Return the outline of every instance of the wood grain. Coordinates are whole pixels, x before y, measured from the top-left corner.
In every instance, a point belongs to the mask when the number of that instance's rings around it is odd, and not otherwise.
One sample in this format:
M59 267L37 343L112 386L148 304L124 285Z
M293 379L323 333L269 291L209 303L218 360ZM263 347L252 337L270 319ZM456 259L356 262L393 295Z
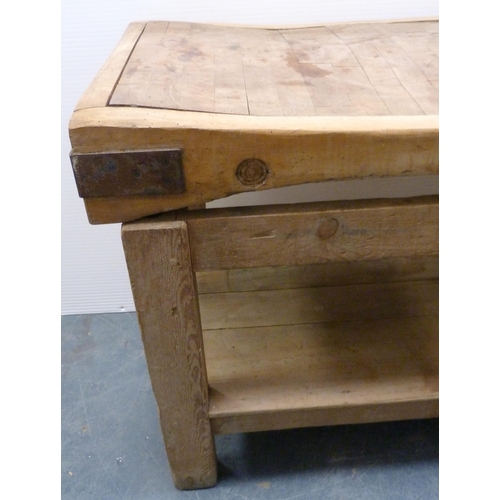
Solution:
M91 223L106 223L130 220L152 214L203 203L237 193L329 180L339 180L374 177L438 174L439 157L438 118L434 116L403 117L399 116L371 117L258 117L131 108L100 108L74 112L70 126L70 133L74 154L101 151L131 151L145 149L179 148L183 150L183 167L187 191L183 195L161 196L131 196L119 198L97 198L84 200ZM235 174L239 164L249 158L258 158L268 166L269 174L265 182L256 187L242 184Z
M359 319L338 322L213 330L204 331L205 346L210 390L210 416L214 433L243 432L310 426L368 422L437 416L438 404L438 320L436 315L397 318ZM282 307L285 302L275 302L275 307Z
M438 223L439 207L437 197L424 197L410 200L370 200L355 202L333 202L275 207L253 207L220 209L200 212L190 212L181 216L187 220L193 253L193 266L196 271L219 269L315 264L339 261L371 260L386 258L428 256L438 256Z
M124 245L154 391L160 408L160 418L176 484L183 489L208 486L216 482L212 433L248 432L299 427L434 417L438 415L438 308L437 253L437 197L408 200L377 200L212 210L188 210L149 218L123 226ZM281 258L289 266L281 269L268 267L255 284L237 285L230 292L218 286L197 296L193 268L207 257L209 269L225 264L213 255L224 251L220 245L212 254L200 243L211 240L225 242L232 263L277 265ZM310 255L314 246L338 237L344 230L346 258L362 259L363 251L379 260L362 262L350 283L346 260L341 260L339 269L332 268L334 283L318 282L318 270L328 270L332 263L315 268L308 264L302 276L292 264L315 261L318 255L302 259L301 255ZM287 237L271 252L263 242L274 239L269 227L276 231L285 226L299 253L286 248ZM256 254L247 235L262 243ZM204 237L197 238L191 230L195 225ZM264 225L255 227L248 221L252 218ZM362 241L367 242L364 250L359 250ZM230 249L241 248L239 256ZM282 278L286 286L275 285Z
M82 96L76 105L75 110L89 108L106 106L112 95L113 90L134 47L146 26L146 23L138 22L134 22L128 26L118 45L106 61L86 91Z
M217 482L213 434L438 416L438 196L401 200L372 200L207 210L194 210L206 202L241 192L331 180L438 174L438 25L437 21L345 24L268 29L157 21L132 24L78 105L69 124L73 155L181 148L185 192L180 194L86 198L85 205L91 223L108 223L155 216L123 225L122 238L149 369L174 482L179 489L209 487ZM203 292L198 296L195 270Z
M219 415L214 411L211 418L212 427L214 434L226 434L246 432L256 432L307 427L371 423L404 420L435 418L439 417L439 400L435 394L425 395L417 399L413 394L410 400L385 401L379 400L372 404L364 403L360 405L345 403L341 405L323 406L312 408L308 407L260 412L245 412L231 411L224 415Z
M175 485L180 489L191 489L213 486L217 479L215 450L208 415L208 388L195 280L190 263L190 252L186 224L182 222L132 223L123 227L122 236L126 259L153 389L159 409L160 422Z
M429 65L438 70L438 21L358 24L352 26L336 25L283 29L260 29L188 23L148 23L121 76L110 100L110 105L147 107L237 114L298 116L321 115L341 115L438 114L438 91L432 82L437 73L428 74ZM417 57L424 51L428 59L423 61Z
M438 315L438 280L431 281L384 283L307 288L208 294L200 296L200 307L203 329L214 329L239 328L319 323L335 321L347 321L354 318L371 320L375 319Z
M201 271L196 274L197 283L199 294L220 293L248 291L290 289L312 287L395 282L404 281L417 281L437 278L439 273L439 257L417 257L415 258L404 258L384 259L369 261L358 261L338 262L298 266L266 267L217 271Z
M131 26L105 66L82 99L70 121L70 137L74 154L136 151L148 149L182 148L186 191L183 195L104 197L84 200L89 220L93 224L128 221L153 214L201 204L237 193L330 180L376 177L437 174L439 161L438 144L438 21L344 24L284 29L264 29L157 21ZM255 158L265 162L270 173L264 182L254 186L241 183L234 173L242 161Z

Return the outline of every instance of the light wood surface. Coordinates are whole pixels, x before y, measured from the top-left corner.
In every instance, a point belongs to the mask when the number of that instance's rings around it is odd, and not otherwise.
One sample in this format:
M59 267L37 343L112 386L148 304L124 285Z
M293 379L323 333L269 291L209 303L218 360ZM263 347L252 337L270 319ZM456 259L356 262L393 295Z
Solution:
M217 433L245 432L294 427L433 417L438 416L438 285L435 279L408 282L365 284L240 292L202 294L200 300L210 392L210 415L213 431Z
M422 315L437 315L438 285L434 282L421 281L408 286L406 282L396 283L344 285L340 287L334 287L288 289L226 293L223 297L214 294L200 295L200 309L204 328L208 329L262 326L270 325L274 326L307 323L316 323L336 321L345 321L355 318L379 319L383 318Z
M122 238L139 322L141 329L151 382L158 406L161 426L174 482L179 489L189 489L213 486L217 479L215 451L208 414L208 388L195 279L190 264L191 258L186 223L173 221L156 224L137 224L123 227Z
M75 110L106 106L110 97L110 93L119 79L125 65L135 45L139 39L147 23L133 22L127 28L119 44L107 60L94 79L90 86L82 96L76 105Z
M70 136L74 154L139 151L178 148L183 152L182 167L185 179L185 193L173 195L125 195L118 190L113 196L84 198L90 223L108 223L133 220L144 216L201 204L237 193L322 181L374 177L438 174L438 144L437 21L393 23L374 23L277 30L162 22L140 23L131 27L78 106L70 121ZM254 185L242 182L237 173L240 163L254 159L262 161L265 166L263 180Z
M195 270L225 269L326 263L336 261L370 260L394 257L438 256L438 224L439 206L437 197L422 197L409 200L372 200L263 207L232 208L188 213L180 216L187 219L191 244L193 248L193 265Z
M367 200L209 210L193 208L231 194L321 181L438 173L438 21L361 23L281 29L249 28L159 21L133 24L77 106L69 125L77 183L97 183L106 176L106 191L80 189L91 223L110 223L152 216L122 225L122 237L151 379L174 482L180 490L213 486L217 478L213 433L245 432L308 426L433 417L438 415L438 196L398 200ZM162 189L149 183L169 184L175 175L180 180L175 191ZM165 161L165 150L176 160Z
M438 114L438 34L437 22L373 23L350 25L331 25L292 29L258 29L175 22L148 22L126 65L110 100L110 105L137 106L219 113L271 116L352 115L403 115Z
M132 108L103 108L105 109L77 111L73 116L70 131L74 153L144 150L145 145L151 149L177 147L183 150L183 166L186 188L185 194L166 196L134 196L103 198L85 198L85 205L91 223L108 223L133 220L144 216L203 203L237 193L322 181L377 177L438 174L439 160L438 118L434 116L400 117L252 117ZM269 173L264 183L256 187L243 185L235 175L238 165L247 158L259 158L267 164Z
M247 432L300 427L438 417L438 321L437 197L409 200L378 200L213 210L188 210L168 213L123 225L123 240L150 373L160 412L160 419L176 485L182 489L211 486L216 480L212 434ZM269 228L277 232L286 228L277 246L253 248L251 240L274 240ZM315 255L314 247L324 241L332 241L330 250ZM229 250L222 259L213 257L225 251L220 244L213 253L210 249L219 239ZM265 225L253 227L251 218ZM235 268L238 261L249 269ZM227 266L229 270L205 271ZM338 246L333 242L343 234ZM201 293L197 294L197 278Z
M417 281L430 279L438 277L439 257L431 257L397 258L367 261L340 261L324 264L318 264L298 266L268 267L262 267L243 269L232 269L220 271L201 271L196 273L196 277L199 294L288 289L325 286L382 283L405 281Z
M330 203L303 206L264 207L178 214L187 222L195 255L193 266L201 270L228 267L229 271L197 272L201 290L200 305L210 391L210 416L213 433L245 432L306 426L369 422L438 416L438 242L437 199L432 197L419 200L397 201L345 202L342 210L332 213ZM321 247L320 236L332 238L332 245L326 253L333 262L318 265L292 266L317 259L316 247ZM353 261L335 261L335 252L347 250L341 242L336 247L334 240L340 228L345 228L345 242L357 251L346 251L344 257ZM386 233L401 236L401 240L388 239L384 244L377 238ZM334 215L339 224L319 230L325 220L330 221ZM367 248L367 255L384 259L365 261L358 260ZM251 268L255 265L277 265L287 261L288 267ZM356 222L342 218L343 212L356 214ZM398 223L394 209L408 213ZM304 213L319 217L322 221L303 219ZM231 269L238 261L251 269ZM280 232L276 246L266 246ZM224 242L211 252L212 241ZM252 238L260 242L259 251L252 246ZM254 227L249 212L259 225ZM409 227L418 232L408 234ZM371 221L378 221L370 230Z

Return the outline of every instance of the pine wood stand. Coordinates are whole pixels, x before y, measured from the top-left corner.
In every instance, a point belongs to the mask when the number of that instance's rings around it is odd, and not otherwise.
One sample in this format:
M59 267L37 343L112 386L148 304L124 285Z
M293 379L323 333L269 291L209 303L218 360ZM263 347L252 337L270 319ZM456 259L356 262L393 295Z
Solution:
M334 179L433 174L438 173L437 52L438 22L424 21L264 29L161 22L133 23L76 108L70 124L73 170L91 223L123 222L122 239L154 394L174 482L182 490L216 485L217 467L213 434L430 417L438 416L438 196L215 209L192 208L229 194Z

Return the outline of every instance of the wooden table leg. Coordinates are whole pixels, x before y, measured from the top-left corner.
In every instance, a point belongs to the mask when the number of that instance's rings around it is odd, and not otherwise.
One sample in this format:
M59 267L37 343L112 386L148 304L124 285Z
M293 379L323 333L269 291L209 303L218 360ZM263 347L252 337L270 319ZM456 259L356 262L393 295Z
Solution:
M122 229L122 239L153 389L159 409L160 421L174 482L178 489L194 489L214 486L217 480L216 457L208 413L208 387L195 276L192 269L187 227L185 222L138 222L125 224Z

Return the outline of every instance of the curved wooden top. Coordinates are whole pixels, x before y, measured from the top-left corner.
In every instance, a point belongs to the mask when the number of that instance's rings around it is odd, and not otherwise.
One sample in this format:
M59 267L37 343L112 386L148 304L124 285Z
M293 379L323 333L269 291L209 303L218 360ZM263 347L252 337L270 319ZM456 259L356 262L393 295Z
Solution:
M116 222L205 202L239 192L334 179L360 178L370 176L420 175L438 173L438 20L405 22L377 22L293 28L253 28L159 21L130 24L119 44L77 105L70 124L70 136L74 154L159 150L173 148L182 149L182 169L185 181L184 193L124 195L84 197L89 218L94 223ZM236 175L239 164L253 158L261 160L267 168L265 181L250 185Z
M438 114L438 22L379 23L332 25L293 29L274 29L244 28L173 22L149 22L144 27L109 101L109 105L146 107L258 116L389 115L409 115Z

